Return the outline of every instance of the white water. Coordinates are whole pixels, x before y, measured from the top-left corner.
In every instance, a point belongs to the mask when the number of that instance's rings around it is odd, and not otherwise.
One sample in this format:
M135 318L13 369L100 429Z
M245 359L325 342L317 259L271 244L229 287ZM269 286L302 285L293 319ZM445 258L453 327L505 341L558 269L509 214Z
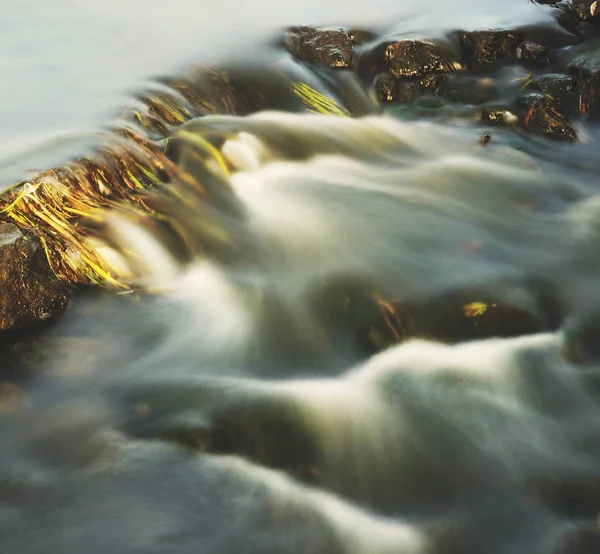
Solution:
M124 262L150 284L167 290L157 297L113 296L76 302L49 343L50 354L38 365L39 377L25 384L31 408L0 421L0 531L4 552L235 553L462 554L528 552L544 554L593 552L598 539L594 521L600 509L600 413L593 319L598 295L593 257L600 240L594 221L598 198L588 176L560 174L547 160L535 159L498 141L482 149L477 130L400 122L377 116L360 120L270 113L246 118L209 117L187 126L243 133L223 149L238 169L229 180L246 213L241 223L231 228L234 239L252 247L235 263L213 256L181 269L167 256L161 237L117 223L109 241ZM434 306L446 294L490 287L498 304L508 303L541 318L544 311L530 279L543 277L557 292L565 316L575 317L579 331L565 320L561 331L446 345L434 341L414 340L370 357L360 348L349 321L333 317L324 290L342 290L349 282L379 290L388 297ZM72 342L66 357L57 355L55 345L68 337ZM86 372L60 371L85 362ZM579 151L557 148L556 159Z

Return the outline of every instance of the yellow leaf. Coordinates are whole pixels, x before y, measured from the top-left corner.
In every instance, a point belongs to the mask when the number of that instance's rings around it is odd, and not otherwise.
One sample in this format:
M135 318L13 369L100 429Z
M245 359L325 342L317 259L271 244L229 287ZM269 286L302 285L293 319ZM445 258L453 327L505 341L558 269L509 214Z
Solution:
M490 306L482 302L473 302L463 306L463 312L466 317L477 317L483 315L487 311Z

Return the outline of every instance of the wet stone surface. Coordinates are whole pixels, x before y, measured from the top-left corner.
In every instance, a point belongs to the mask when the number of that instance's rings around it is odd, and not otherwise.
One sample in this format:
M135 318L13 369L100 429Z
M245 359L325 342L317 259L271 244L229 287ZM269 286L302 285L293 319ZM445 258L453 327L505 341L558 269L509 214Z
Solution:
M571 76L559 74L551 74L539 78L536 83L537 88L543 93L553 98L556 108L560 110L565 116L573 116L579 112L579 96L577 88L577 84Z
M570 31L570 37L545 34L541 28L519 28L504 30L482 30L466 31L433 40L398 40L390 44L380 43L357 51L357 67L358 75L384 107L396 103L409 104L395 113L441 120L460 119L491 125L511 126L532 133L570 142L579 140L575 118L600 112L600 40L579 31L578 25L588 25L575 22L575 29ZM533 93L550 98L532 107L526 97ZM568 12L557 10L557 17ZM423 102L427 103L427 109L423 109Z
M508 31L492 31L483 30L479 31L467 32L462 33L459 39L468 63L470 69L477 72L482 71L488 71L495 68L501 63L512 61L516 60L517 51L517 47L520 43L522 38L519 33Z
M532 41L525 41L517 47L516 54L517 58L521 60L526 67L533 68L538 68L546 66L551 63L549 50L545 47Z
M573 142L578 142L578 135L576 129L560 111L555 106L552 98L548 96L536 94L532 94L525 98L525 102L529 109L523 123L525 129L537 134L543 135L549 138L562 141Z
M22 327L48 318L65 307L69 300L69 292L65 285L55 276L50 268L42 247L35 237L23 234L14 224L0 223L0 331Z
M600 40L593 40L585 43L575 48L568 54L571 61L568 64L568 69L578 82L581 95L579 109L582 114L596 114L600 113Z
M353 57L353 47L351 34L344 30L325 30L305 26L300 27L292 27L287 30L285 41L285 47L288 52L300 60L320 66L335 68L345 68L350 67Z
M391 44L386 50L386 60L389 71L397 78L405 78L424 77L429 74L434 73L443 73L449 71L460 69L461 67L457 61L449 59L449 57L438 45L428 42L412 40L406 40Z

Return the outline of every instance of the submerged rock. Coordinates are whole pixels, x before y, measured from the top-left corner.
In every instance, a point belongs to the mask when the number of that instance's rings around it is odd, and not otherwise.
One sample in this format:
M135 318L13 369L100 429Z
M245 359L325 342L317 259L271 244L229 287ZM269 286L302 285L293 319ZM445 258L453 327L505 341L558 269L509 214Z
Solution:
M397 98L397 81L391 73L382 73L375 78L374 87L377 97L382 102L394 102Z
M574 49L571 53L568 68L579 82L581 90L579 109L582 114L596 114L600 113L600 41L596 40L584 44Z
M579 110L579 97L575 80L571 77L567 75L557 74L551 74L538 79L536 83L537 87L546 95L552 98L555 106L565 115L568 116L577 114Z
M433 73L443 73L463 68L457 60L452 60L448 54L440 47L433 43L415 40L403 40L405 41L396 42L388 46L385 54L388 70L397 78L422 78Z
M458 39L462 47L469 66L474 71L484 71L492 69L500 63L510 61L516 59L517 47L521 42L521 38L518 33L507 31L483 31L463 32Z
M422 94L434 94L439 92L446 80L446 73L464 69L456 57L438 45L430 42L414 40L404 40L389 45L385 51L385 64L387 71L375 78L375 89L378 97L381 101L388 102L395 101L406 103L414 101Z
M525 41L517 47L516 55L523 63L526 67L533 68L545 67L551 63L549 50L546 47L532 41Z
M65 284L56 277L49 266L45 253L37 238L31 235L25 235L14 224L0 223L0 330L5 330L22 327L29 324L46 319L66 306L69 300L69 292Z
M285 39L285 47L288 52L300 60L321 66L336 68L345 68L350 67L353 57L353 47L351 34L343 30L324 30L311 27L300 26L288 28Z
M523 123L525 129L536 134L544 135L550 138L563 141L574 142L578 142L578 136L577 131L567 118L556 108L551 97L538 94L532 94L525 98L525 102L529 109Z

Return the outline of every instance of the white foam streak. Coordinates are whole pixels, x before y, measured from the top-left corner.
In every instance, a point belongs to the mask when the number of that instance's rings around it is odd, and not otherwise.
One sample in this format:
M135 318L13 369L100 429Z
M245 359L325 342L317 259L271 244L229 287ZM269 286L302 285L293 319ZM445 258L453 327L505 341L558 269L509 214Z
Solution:
M288 513L295 510L314 513L319 518L319 523L324 522L336 531L343 545L345 554L425 554L427 550L427 540L416 527L400 521L379 517L361 510L345 502L330 494L299 485L283 474L253 465L238 458L219 458L218 463L228 468L254 485L259 484L268 489L273 513Z

